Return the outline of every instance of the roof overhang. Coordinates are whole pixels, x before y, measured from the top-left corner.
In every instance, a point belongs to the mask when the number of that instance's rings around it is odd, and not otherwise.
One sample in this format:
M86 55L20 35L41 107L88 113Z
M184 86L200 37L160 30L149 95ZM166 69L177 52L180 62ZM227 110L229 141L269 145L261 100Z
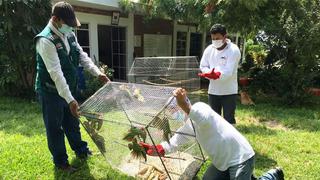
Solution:
M106 10L120 11L119 2L119 0L68 0L66 1L72 5L91 8L97 9ZM60 0L52 0L53 3L55 3L59 1Z

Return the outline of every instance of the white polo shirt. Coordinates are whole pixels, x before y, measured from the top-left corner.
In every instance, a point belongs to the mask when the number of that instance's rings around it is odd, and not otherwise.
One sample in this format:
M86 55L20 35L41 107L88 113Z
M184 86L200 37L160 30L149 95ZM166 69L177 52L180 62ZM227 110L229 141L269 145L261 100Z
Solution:
M190 119L184 125L176 131L194 135L194 131L191 124L190 120L191 118L193 122L195 130L196 138L204 151L208 154L213 164L218 170L223 171L227 170L229 167L240 164L244 162L254 156L254 152L251 146L244 136L239 133L233 126L212 110L210 106L202 102L199 102L194 104L191 108L189 115ZM162 142L161 145L163 146L166 153L174 152L177 148L179 146L189 141L188 136L176 133L170 140L170 145L166 142Z
M240 60L241 54L239 48L233 43L227 38L227 46L222 50L218 50L211 45L206 48L203 54L200 64L200 68L203 73L210 72L214 67L216 72L220 72L221 74L220 78L215 80L210 79L210 82L208 90L208 94L217 95L229 95L238 93L238 85L237 78L238 64Z

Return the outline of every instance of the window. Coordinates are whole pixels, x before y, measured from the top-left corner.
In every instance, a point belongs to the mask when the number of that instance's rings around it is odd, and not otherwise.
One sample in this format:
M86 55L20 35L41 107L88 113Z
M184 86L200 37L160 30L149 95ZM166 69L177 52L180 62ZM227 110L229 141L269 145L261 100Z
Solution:
M169 35L151 34L144 34L144 46L143 44L144 50L144 56L147 57L167 56L170 56L172 51L171 52L171 47L172 37Z
M187 36L187 32L177 32L177 37L176 52L176 56L185 56L186 54L186 48Z
M87 24L81 24L81 26L76 29L76 33L75 31L78 41L78 42L83 49L88 55L89 57L90 55L90 51L89 34L89 25Z
M111 37L112 37L111 41L112 53L112 60L114 72L114 78L120 80L124 80L128 79L126 77L126 29L122 27L112 27L112 32Z

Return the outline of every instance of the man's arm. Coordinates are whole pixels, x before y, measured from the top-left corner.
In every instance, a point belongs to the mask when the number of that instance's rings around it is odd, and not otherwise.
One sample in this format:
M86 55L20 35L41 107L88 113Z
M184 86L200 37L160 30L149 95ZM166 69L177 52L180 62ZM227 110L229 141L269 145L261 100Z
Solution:
M173 137L169 140L170 144L167 142L162 142L161 144L163 147L166 153L171 153L176 151L178 147L189 142L190 138L190 136L195 136L195 134L192 126L191 121L189 118L186 123L181 127L177 130L177 134L176 132ZM189 135L184 135L187 134ZM181 133L183 134L180 134Z
M173 95L176 99L177 103L182 110L188 115L189 115L191 107L190 101L188 101L187 95L187 91L185 89L181 88L178 88L173 91Z
M187 102L187 92L185 89L181 88L178 88L173 91L173 95L176 99L179 106L197 125L198 126L200 126L204 128L207 126L210 121L208 117L209 117L211 112L213 111L207 104L200 102L198 102L193 105L192 106L188 100Z
M172 138L170 138L169 143L164 141L160 144L154 146L143 142L140 142L140 145L146 149L146 153L151 156L155 156L159 154L158 153L162 156L165 156L165 154L171 153L176 151L180 145L186 144L190 139L189 136L195 136L192 125L190 119L188 119L186 123L181 127L179 128Z
M97 77L102 81L106 83L106 82L110 81L108 77L103 73L99 70L99 68L94 64L92 60L88 55L86 52L84 52L82 48L78 42L76 37L77 45L77 49L79 50L80 56L79 58L80 64L81 65L85 68L84 69L91 73L92 75ZM75 36L74 33L73 35Z
M79 59L80 61L80 65L84 67L84 69L90 72L93 76L97 76L101 74L103 74L99 69L93 62L86 52L84 52L81 46L77 43L77 48L79 51L80 55Z

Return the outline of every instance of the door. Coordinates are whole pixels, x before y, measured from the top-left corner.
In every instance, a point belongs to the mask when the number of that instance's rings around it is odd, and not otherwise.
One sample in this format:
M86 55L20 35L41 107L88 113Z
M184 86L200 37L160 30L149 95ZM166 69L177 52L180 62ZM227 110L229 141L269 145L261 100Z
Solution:
M98 36L99 56L99 60L110 67L110 68L114 69L113 80L116 81L125 81L127 80L126 67L127 66L126 59L126 29L125 27L121 27L104 25L98 25Z
M199 60L201 58L202 50L202 35L199 33L191 33L190 36L190 51L189 55L192 56L197 56Z

